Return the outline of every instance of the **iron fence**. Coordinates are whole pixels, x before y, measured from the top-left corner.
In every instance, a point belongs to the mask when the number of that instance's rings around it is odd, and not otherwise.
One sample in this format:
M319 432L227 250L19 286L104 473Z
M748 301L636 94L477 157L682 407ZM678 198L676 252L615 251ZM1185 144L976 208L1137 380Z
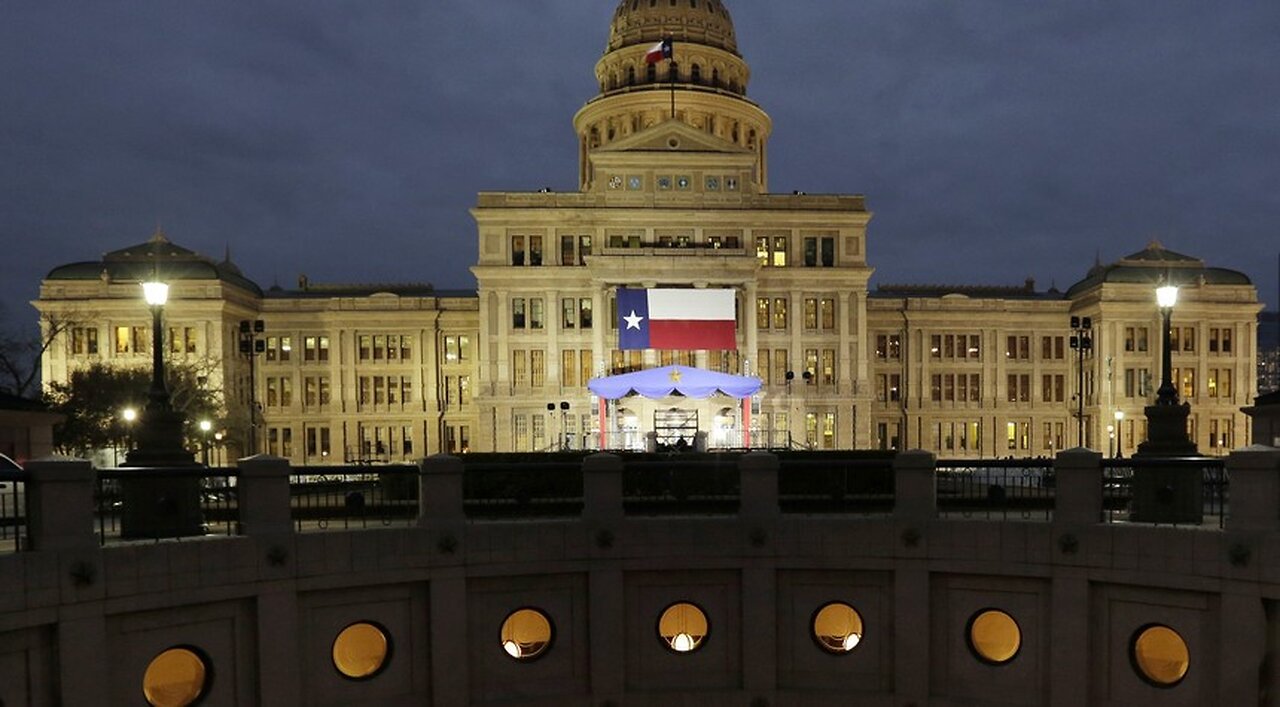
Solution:
M359 529L374 527L408 526L416 524L418 513L418 466L405 464L374 466L294 466L290 476L291 516L298 532Z
M1052 519L1055 499L1055 477L1052 459L967 460L938 460L935 477L938 513L939 517L949 518L1013 519L1047 521Z
M1230 481L1224 457L1143 458L1133 457L1126 459L1104 459L1102 463L1103 503L1103 520L1108 523L1141 522L1159 525L1176 525L1224 528L1230 509ZM1149 476L1151 489L1144 492L1141 479L1145 473L1158 475L1162 472L1190 472L1191 488L1178 488L1179 484L1166 483L1157 476ZM1135 494L1149 496L1148 503L1153 507L1147 517L1134 517ZM1161 507L1179 506L1185 511L1190 504L1190 512L1176 513L1177 520L1162 520Z
M798 458L781 460L778 477L779 506L782 513L797 513L820 514L825 513L877 515L891 513L893 509L895 487L892 457L861 459L833 457L822 459L812 459L813 454Z
M463 481L463 500L467 517L487 519L543 517L580 517L583 506L583 478L581 461L573 458L563 458L552 461L526 461L519 463L511 463L465 460Z
M636 515L715 515L736 513L740 504L740 481L737 455L675 455L647 455L640 458L624 459L622 486L624 513Z
M27 546L26 472L3 470L0 474L0 553L23 551Z
M101 544L124 540L158 540L209 535L236 535L239 531L239 510L237 492L238 469L229 468L181 467L177 468L107 468L98 470L94 498L96 523Z

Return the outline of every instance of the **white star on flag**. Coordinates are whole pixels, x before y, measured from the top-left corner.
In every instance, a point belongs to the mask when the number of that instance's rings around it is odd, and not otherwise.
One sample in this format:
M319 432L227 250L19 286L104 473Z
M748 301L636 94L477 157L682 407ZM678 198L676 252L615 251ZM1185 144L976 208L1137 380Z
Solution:
M633 329L640 330L640 323L644 318L637 315L633 308L629 316L623 318L627 325L626 329L629 330Z

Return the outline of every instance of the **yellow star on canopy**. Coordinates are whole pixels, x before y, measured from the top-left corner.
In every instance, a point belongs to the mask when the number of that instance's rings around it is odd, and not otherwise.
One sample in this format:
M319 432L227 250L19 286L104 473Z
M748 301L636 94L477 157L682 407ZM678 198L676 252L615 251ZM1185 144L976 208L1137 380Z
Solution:
M669 375L670 380L674 383L679 383L682 377L682 373L677 369L673 369Z

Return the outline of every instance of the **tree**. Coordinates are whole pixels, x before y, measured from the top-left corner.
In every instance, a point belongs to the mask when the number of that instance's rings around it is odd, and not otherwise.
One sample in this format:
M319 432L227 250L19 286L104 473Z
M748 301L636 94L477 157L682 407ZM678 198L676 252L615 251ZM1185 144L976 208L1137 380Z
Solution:
M152 372L147 368L96 363L87 367L73 371L67 381L51 383L46 397L52 411L65 415L65 421L54 428L54 445L61 453L88 456L95 450L126 445L132 432L122 413L127 407L142 411L146 405ZM174 408L182 412L189 422L188 437L197 444L188 448L197 448L201 438L195 423L201 419L217 420L222 407L222 390L208 388L207 362L196 363L174 362L166 365L166 381Z
M68 329L76 324L76 318L45 313L39 318L39 331L8 325L0 335L0 392L6 392L21 397L31 398L38 397L42 356Z

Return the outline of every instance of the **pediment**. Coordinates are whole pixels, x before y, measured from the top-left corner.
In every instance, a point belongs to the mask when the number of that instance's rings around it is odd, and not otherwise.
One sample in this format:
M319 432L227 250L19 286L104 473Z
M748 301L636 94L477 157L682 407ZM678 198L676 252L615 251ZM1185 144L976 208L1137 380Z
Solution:
M664 122L596 149L592 152L599 153L642 152L692 153L754 154L752 151L716 137L676 119L669 119Z

